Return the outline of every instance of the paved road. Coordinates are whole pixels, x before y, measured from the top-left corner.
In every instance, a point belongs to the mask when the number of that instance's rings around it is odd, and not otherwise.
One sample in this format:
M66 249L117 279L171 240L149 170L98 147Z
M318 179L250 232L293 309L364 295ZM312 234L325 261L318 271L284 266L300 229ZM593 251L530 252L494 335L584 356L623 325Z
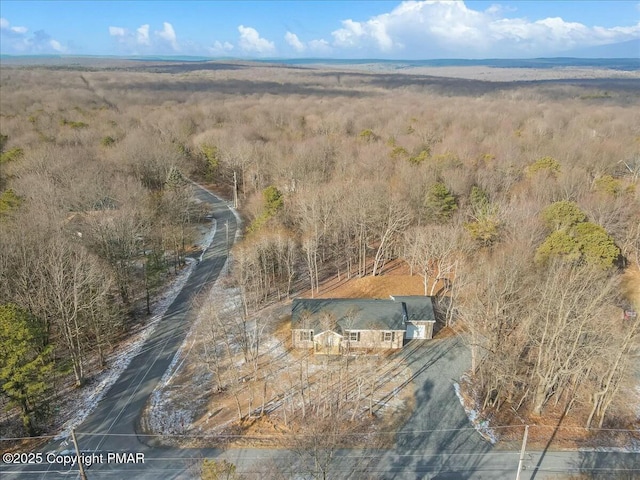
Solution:
M140 449L140 439L135 436L142 410L151 394L164 374L185 337L196 313L192 303L197 294L210 288L218 277L226 261L228 252L227 237L231 245L235 237L236 227L236 219L226 203L205 190L197 188L194 193L199 199L212 205L217 226L213 241L191 274L184 287L170 306L140 354L136 356L93 413L80 425L75 429L79 432L94 432L91 436L78 433L78 441L83 450L126 450L135 451Z
M237 465L239 472L256 472L271 464L277 464L288 478L309 478L301 475L306 469L303 461L293 453L281 450L259 449L238 449L226 450L151 448L136 433L141 410L171 361L188 328L193 297L202 289L209 288L219 275L227 255L227 233L224 224L229 221L229 240L235 237L236 219L222 201L203 191L197 191L200 198L214 205L218 228L211 246L141 352L135 359L92 414L76 429L80 432L78 439L82 450L139 452L144 454L144 463L123 464L113 463L95 465L87 470L89 480L126 478L155 480L198 478L195 467L202 458L223 457ZM520 452L498 451L473 430L454 392L453 384L469 366L469 352L460 339L453 337L433 341L413 342L400 354L405 355L414 376L416 408L410 419L397 436L397 448L388 451L354 450L336 452L326 478L346 478L462 480L512 480L515 476ZM640 455L628 453L578 452L527 452L522 480L558 479L586 472L598 472L605 478L640 478ZM0 465L2 479L32 479L78 478L77 469L70 470L53 465L37 465L21 469ZM61 449L60 445L51 445L49 449Z
M397 435L397 448L391 452L382 452L365 466L379 479L490 480L513 480L516 475L520 452L499 450L495 448L478 433L472 427L452 387L470 366L470 352L460 337L453 337L426 341L414 349L409 345L407 360L413 371L416 406L411 418ZM526 480L559 479L587 472L603 474L602 479L614 478L613 473L628 475L623 479L640 478L640 455L632 453L578 452L526 452L524 468L520 478Z
M194 269L182 290L170 306L139 354L131 362L127 368L106 394L91 415L77 428L77 432L92 432L91 435L78 433L78 442L82 451L125 451L150 453L150 449L146 447L136 435L141 413L150 395L167 369L175 354L185 337L195 313L192 303L198 293L208 290L219 276L228 256L228 243L233 244L237 227L236 218L225 202L202 188L195 188L194 193L198 199L211 205L217 227L212 243ZM27 469L32 473L19 472L17 478L27 477L56 478L57 465L41 465ZM58 451L71 448L52 441L45 451ZM9 478L11 470L4 463L0 463L0 473L3 478Z
M411 419L398 434L398 446L392 462L393 469L409 471L417 468L426 471L430 469L437 471L453 467L469 469L491 449L491 445L473 429L455 393L453 386L470 366L469 350L458 337L453 337L422 342L421 348L414 350L408 355L407 360L415 375L415 387L416 409ZM425 457L423 452L429 452L431 456Z
M329 479L350 478L414 480L514 480L520 452L496 450L471 428L453 389L453 382L458 378L468 359L468 352L458 337L413 345L406 354L414 373L417 404L413 415L397 436L397 448L387 451L365 450L348 450L337 452L327 473ZM308 478L300 474L313 469L308 459L302 460L295 453L272 449L234 449L226 450L150 448L134 436L120 437L107 437L101 431L92 442L102 442L101 451L124 450L145 453L145 463L126 465L114 463L94 466L87 470L89 480L130 478L154 480L198 478L196 467L202 458L225 458L238 466L238 472L253 474L272 464L278 465L286 478ZM600 479L618 478L627 480L640 477L640 455L630 453L583 452L527 452L521 480L567 479L571 474L594 472L601 474ZM60 468L36 466L17 475L10 475L8 468L2 478L79 478L76 471L70 472ZM81 436L81 444L90 439L86 434ZM252 475L248 478L270 478L264 475Z

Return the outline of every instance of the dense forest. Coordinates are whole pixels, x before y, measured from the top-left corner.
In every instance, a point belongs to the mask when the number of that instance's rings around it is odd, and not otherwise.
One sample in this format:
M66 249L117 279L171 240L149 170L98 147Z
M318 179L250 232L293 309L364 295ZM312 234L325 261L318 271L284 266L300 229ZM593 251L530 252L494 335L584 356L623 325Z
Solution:
M633 302L640 261L640 80L494 82L432 77L424 75L241 64L142 64L131 66L47 68L6 66L1 69L0 250L0 405L20 413L27 434L47 429L58 397L72 384L80 386L103 365L106 353L145 315L150 295L184 264L196 226L207 213L193 201L188 179L207 182L230 199L235 189L248 231L233 252L233 280L240 289L246 313L293 294L303 286L313 294L325 278L379 275L388 261L400 259L425 280L425 293L439 297L447 323L460 325L473 355L469 384L486 412L541 415L548 411L581 412L584 426L603 426L609 417L613 423L634 376L632 359L640 344L640 321L622 318L622 308Z

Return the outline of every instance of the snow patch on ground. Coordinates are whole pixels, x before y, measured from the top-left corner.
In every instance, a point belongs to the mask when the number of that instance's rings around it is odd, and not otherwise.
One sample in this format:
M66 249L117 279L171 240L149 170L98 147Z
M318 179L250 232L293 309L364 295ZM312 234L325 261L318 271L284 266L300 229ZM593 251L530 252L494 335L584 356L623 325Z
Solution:
M233 214L236 219L237 226L236 231L235 238L236 242L241 236L242 232L241 230L242 220L236 208L232 207L232 202L227 202L227 206ZM215 196L215 194L202 185L196 182L192 181L192 183L201 189Z
M215 235L217 227L217 224L215 220L212 220L213 225L212 226L208 233L204 238L198 245L203 249L199 257L198 261L202 261L204 255L211 244Z
M141 350L146 341L154 331L158 323L183 288L196 265L194 261L187 258L188 265L181 271L165 289L158 299L152 304L151 308L155 313L148 323L125 344L120 346L118 350L109 356L106 363L109 367L96 376L90 385L78 391L78 396L72 401L68 402L64 408L65 412L59 412L60 416L68 412L71 417L63 426L61 431L53 440L60 440L68 438L75 427L84 421L95 408L104 395L117 380L133 359ZM200 258L211 244L216 231L216 223L214 219L211 229L198 245L204 250ZM180 416L180 412L176 411L173 423L182 424L185 419ZM179 357L176 355L168 372L172 370L173 365Z
M626 445L622 451L640 453L640 440L636 439L632 439L629 443L630 444ZM640 430L636 429L636 433L640 436Z
M164 435L173 435L185 433L191 426L193 419L193 412L188 409L177 408L173 401L170 393L160 389L156 389L152 394L149 404L149 414L147 418L149 428L151 428L153 432Z
M207 316L206 309L201 309L194 323L173 358L167 370L152 393L146 415L146 425L152 433L167 435L183 434L191 428L197 410L200 405L196 400L183 409L177 406L184 402L176 401L175 395L183 397L190 394L187 390L191 390L193 394L191 398L198 398L197 390L201 390L210 380L212 375L208 374L192 381L189 385L173 385L173 379L179 374L198 339L197 334L200 325ZM225 300L219 307L222 314L237 311L240 305L240 293L238 288L223 288L216 282L210 291L205 302L209 304L220 303L220 298Z
M491 428L487 420L483 420L479 412L473 406L467 405L461 393L459 383L454 382L454 390L470 421L481 436L494 445L497 441L497 437L495 433Z
M63 430L55 439L57 440L68 437L72 429L81 423L95 408L104 395L115 382L130 363L133 358L139 353L143 345L155 329L158 323L182 289L194 267L196 263L191 263L182 270L166 289L159 300L152 305L152 310L156 312L147 325L129 340L126 345L122 346L107 359L108 368L95 377L95 386L81 390L82 396L67 406L68 410L76 412L63 426Z
M274 337L269 337L261 342L261 350L264 352L268 352L270 356L277 358L282 357L288 354L285 344L281 341Z

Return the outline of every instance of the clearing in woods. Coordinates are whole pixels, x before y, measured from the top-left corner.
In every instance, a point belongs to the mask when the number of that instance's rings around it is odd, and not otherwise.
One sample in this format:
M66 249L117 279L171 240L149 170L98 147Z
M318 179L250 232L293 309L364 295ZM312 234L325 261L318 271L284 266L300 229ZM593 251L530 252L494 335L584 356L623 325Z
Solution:
M238 331L242 330L241 305L237 290L218 286L211 298L225 298L224 305L216 305L214 299L209 310L204 306L202 316L188 338L175 370L154 394L152 403L146 411L146 430L175 438L169 443L178 443L184 446L228 442L228 435L234 435L236 445L280 445L283 436L302 431L302 417L331 415L344 421L358 419L358 428L371 432L382 429L391 429L405 422L413 409L412 373L401 354L384 352L373 355L355 355L340 357L314 356L311 352L291 349L290 302L281 303L259 310L248 322L255 322L261 337L258 358L245 358ZM407 275L404 266L398 263L381 276L325 281L320 287L320 297L387 298L391 295L424 295L423 277ZM194 437L208 436L203 442ZM310 297L310 291L300 296Z

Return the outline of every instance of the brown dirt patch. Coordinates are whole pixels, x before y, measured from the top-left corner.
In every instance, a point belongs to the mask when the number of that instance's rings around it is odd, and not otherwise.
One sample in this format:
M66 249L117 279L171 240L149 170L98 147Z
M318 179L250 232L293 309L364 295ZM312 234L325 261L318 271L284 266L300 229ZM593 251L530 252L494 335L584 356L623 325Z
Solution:
M353 277L349 278L343 275L331 277L320 284L319 292L312 296L316 298L369 298L388 299L390 295L425 295L425 289L423 278L419 275L411 275L409 267L404 261L396 260L387 263L378 276ZM442 280L438 281L434 287L434 279L429 279L427 285L427 292L437 292L444 286ZM306 290L298 296L306 299L312 297L311 292Z
M445 326L438 331L434 337L434 338L441 339L453 337L459 335L462 329L456 325L452 326L454 327L446 326Z
M332 287L329 285L325 286L317 297L322 298L389 298L390 295L424 295L424 286L421 277L404 275L384 275L386 276L367 277L357 278L341 284Z
M425 295L425 290L422 276L408 274L408 268L399 265L396 269L385 270L381 276L370 276L348 279L344 276L328 279L320 285L320 292L314 296L317 298L387 298L391 295ZM427 286L427 292L431 292L434 280L430 279ZM310 299L311 293L307 291L299 296ZM434 291L438 291L442 286L442 282L438 282Z

